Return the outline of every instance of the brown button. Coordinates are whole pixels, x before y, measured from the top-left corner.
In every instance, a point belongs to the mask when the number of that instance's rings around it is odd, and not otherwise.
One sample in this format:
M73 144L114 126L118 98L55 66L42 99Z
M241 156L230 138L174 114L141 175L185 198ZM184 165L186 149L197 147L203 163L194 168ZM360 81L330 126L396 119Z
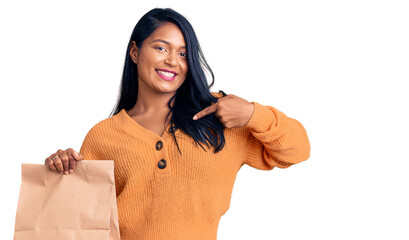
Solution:
M162 159L158 162L158 166L160 169L164 169L166 166L166 160L164 159Z
M156 144L156 150L159 150L157 151L161 150L163 145L162 141L158 141Z

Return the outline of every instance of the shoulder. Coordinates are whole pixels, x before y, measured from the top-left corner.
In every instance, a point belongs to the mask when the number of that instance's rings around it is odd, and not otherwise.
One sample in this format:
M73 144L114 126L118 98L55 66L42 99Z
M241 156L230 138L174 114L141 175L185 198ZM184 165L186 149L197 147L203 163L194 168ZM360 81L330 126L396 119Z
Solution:
M224 96L223 92L224 93L223 91L218 91L220 92L211 92L212 95L218 98L220 98Z
M102 134L105 135L104 133L111 131L114 126L113 120L113 116L106 118L97 122L90 126L92 127L88 130L87 135L95 136L95 137Z

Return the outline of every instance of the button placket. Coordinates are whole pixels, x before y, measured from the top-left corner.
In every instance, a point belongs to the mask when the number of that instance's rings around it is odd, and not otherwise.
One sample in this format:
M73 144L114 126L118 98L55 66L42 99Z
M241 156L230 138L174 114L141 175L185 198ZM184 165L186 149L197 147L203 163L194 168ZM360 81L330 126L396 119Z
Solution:
M157 171L156 169L157 174L162 175L166 175L170 173L170 169L164 156L167 156L167 152L165 148L162 147L164 147L164 143L162 140L158 140L155 145L156 150L162 153L160 157L160 159L157 163Z

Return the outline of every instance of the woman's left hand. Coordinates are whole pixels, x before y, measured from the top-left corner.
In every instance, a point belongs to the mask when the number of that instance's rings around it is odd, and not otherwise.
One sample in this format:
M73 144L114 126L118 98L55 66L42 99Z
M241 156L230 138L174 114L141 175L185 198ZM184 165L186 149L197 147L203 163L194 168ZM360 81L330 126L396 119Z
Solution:
M210 106L197 113L193 118L193 120L196 120L211 113L215 112L215 115L223 125L227 128L235 128L244 126L248 123L252 116L255 107L254 104L244 99L239 97L232 94L227 95L218 99L218 102L214 103Z

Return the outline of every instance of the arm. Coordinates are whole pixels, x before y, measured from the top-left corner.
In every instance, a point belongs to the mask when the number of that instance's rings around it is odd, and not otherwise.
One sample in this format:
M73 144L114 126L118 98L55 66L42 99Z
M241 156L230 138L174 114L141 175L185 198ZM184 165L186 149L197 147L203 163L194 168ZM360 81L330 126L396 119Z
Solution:
M256 102L252 102L255 106L252 117L245 126L249 131L245 152L245 158L243 163L260 170L270 170L276 167L283 168L287 168L292 165L308 159L310 155L310 143L305 129L302 124L295 119L286 116L285 114L271 106L264 106Z
M83 154L84 158L84 160L96 160L100 159L100 156L98 146L98 140L96 132L95 126L92 128L91 128L85 137L85 138L80 149L80 153Z

